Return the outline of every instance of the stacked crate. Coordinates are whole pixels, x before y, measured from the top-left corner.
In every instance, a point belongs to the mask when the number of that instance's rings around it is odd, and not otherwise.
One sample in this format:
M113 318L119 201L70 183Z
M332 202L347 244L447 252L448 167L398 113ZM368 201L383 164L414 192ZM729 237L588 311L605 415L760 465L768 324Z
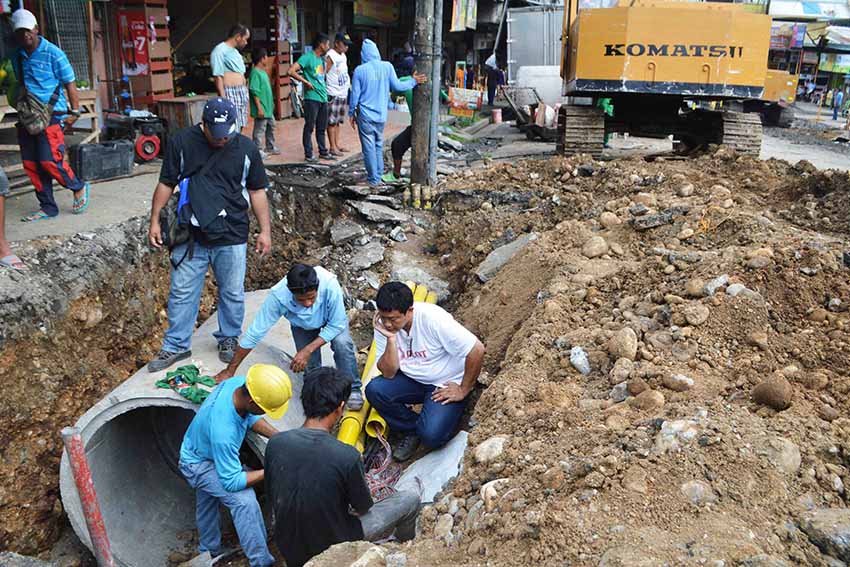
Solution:
M168 27L168 19L167 0L119 0L118 4L121 8L130 11L142 13L147 27L152 19L156 32L156 43L148 43L149 49L149 73L145 76L130 77L130 82L136 107L153 106L160 100L174 97L173 70L171 56L170 31Z
M279 24L278 20L279 6L277 0L254 0L252 6L252 14L264 14L264 19L254 17L255 21L266 21L266 26L263 34L258 34L256 29L251 44L267 48L268 52L275 55L275 64L271 72L270 78L275 106L275 115L277 119L284 119L290 117L294 111L291 99L291 80L288 74L292 61L291 47L289 41L282 41L278 36Z

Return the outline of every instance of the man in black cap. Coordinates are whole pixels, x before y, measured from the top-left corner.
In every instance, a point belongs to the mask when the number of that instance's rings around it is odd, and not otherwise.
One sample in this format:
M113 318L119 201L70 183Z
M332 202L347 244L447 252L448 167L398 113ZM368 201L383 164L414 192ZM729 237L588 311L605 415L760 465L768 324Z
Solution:
M339 137L340 131L340 125L344 123L347 113L347 102L351 83L348 68L346 54L352 42L348 33L341 32L336 34L333 48L328 52L327 57L329 62L326 77L327 92L329 104L329 112L327 132L331 156L338 157L349 151L340 145Z
M172 273L168 309L169 325L162 348L148 366L151 372L160 371L191 355L191 337L196 323L200 299L208 267L212 266L218 288L217 308L219 329L214 335L218 341L219 357L223 362L231 362L237 346L244 315L244 284L249 226L248 207L252 209L259 227L255 251L262 257L271 249L271 233L268 203L265 192L268 181L258 148L250 139L240 134L237 124L237 108L228 100L217 96L206 103L202 123L181 130L170 139L153 199L150 222L149 241L157 250L164 246L160 214L176 188L181 193L176 218L189 228L189 240L171 248Z

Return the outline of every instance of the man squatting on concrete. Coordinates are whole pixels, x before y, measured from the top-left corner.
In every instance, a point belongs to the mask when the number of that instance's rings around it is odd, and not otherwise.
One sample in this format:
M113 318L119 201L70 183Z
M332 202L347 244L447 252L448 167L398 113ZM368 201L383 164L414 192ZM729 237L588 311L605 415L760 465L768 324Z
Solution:
M287 567L299 567L334 544L347 541L375 541L393 531L399 540L404 541L414 538L420 495L411 491L400 491L374 504L364 476L364 470L360 455L356 449L337 440L331 433L345 410L351 390L351 382L347 375L333 368L323 367L305 374L301 398L306 420L303 427L275 435L267 445L265 486L273 511L276 545L285 558Z
M421 442L432 449L441 447L451 439L481 370L485 351L483 344L441 307L427 303L414 303L412 291L402 282L389 282L380 288L376 300L378 310L373 321L378 362L377 366L383 376L372 379L366 387L366 397L394 431L403 432L405 436L393 452L394 459L401 462L411 458ZM410 404L422 404L422 412L418 414L409 408Z
M273 287L248 329L243 335L230 365L215 376L217 382L234 375L239 365L282 317L290 323L297 352L289 365L294 372L309 371L321 367L321 347L330 342L336 367L351 378L353 387L347 402L350 409L359 410L363 405L360 379L341 287L336 277L325 269L297 263L292 266L286 277Z
M266 413L273 419L280 419L287 410L292 391L291 381L284 371L273 365L259 364L251 367L246 376L234 377L219 384L201 406L185 434L180 451L179 470L196 494L196 517L201 553L208 552L214 557L222 554L219 507L222 503L229 509L242 548L252 567L266 567L274 564L275 560L268 550L266 530L262 513L254 491L251 487L264 481L264 470L244 470L238 455L248 429L269 438L279 432L261 417Z

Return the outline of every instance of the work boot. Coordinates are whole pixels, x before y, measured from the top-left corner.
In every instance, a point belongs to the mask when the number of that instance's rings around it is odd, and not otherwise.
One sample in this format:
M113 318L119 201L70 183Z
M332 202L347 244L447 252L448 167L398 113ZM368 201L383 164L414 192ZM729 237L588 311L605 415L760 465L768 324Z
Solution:
M362 408L364 404L364 400L362 394L359 389L357 390L352 390L346 404L347 408L353 411L358 411Z
M235 337L228 337L218 343L219 359L225 363L230 363L233 359L235 355L235 352L238 346L238 339Z
M183 352L173 352L164 350L160 350L154 359L148 365L149 372L157 372L168 368L176 362L190 357L192 354L191 349Z
M419 447L420 441L417 435L413 433L410 433L405 435L395 448L393 451L393 459L397 462L404 462L410 459Z

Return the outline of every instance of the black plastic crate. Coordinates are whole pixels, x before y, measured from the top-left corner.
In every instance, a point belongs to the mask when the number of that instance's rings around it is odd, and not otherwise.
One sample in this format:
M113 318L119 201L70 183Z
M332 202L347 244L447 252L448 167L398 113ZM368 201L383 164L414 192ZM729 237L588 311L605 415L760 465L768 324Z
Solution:
M129 140L115 140L96 144L90 144L74 145L69 148L69 161L74 172L81 180L90 181L131 175L133 171L135 151L133 142Z

